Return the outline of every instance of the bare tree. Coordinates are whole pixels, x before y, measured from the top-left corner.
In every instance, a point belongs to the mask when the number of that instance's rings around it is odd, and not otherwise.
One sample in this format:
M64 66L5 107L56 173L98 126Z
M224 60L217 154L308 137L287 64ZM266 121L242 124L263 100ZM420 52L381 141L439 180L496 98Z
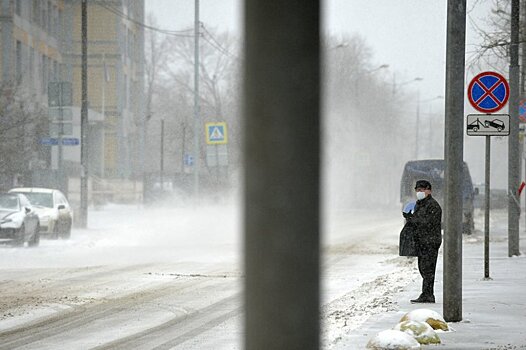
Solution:
M364 39L357 35L344 37L339 40L328 38L325 43L326 53L324 69L325 73L325 123L324 132L328 194L332 197L328 200L337 206L349 206L375 202L373 198L383 198L383 203L394 203L399 189L399 175L404 164L414 152L415 109L411 108L407 111L407 102L402 90L393 96L393 86L386 74L386 64L374 65L372 53ZM371 189L364 192L364 188Z
M17 85L9 82L3 82L0 86L0 153L3 155L0 158L0 167L4 183L7 178L11 177L16 174L24 174L36 167L35 161L46 152L42 152L42 147L39 143L40 139L48 134L48 119L44 117L42 109L34 106L29 106L27 100Z
M168 172L184 172L182 160L184 154L191 151L194 134L193 106L194 92L193 80L194 62L194 39L191 32L174 35L159 36L149 44L148 65L156 65L148 70L148 97L151 113L148 149L152 156L148 157L153 169L157 168L157 158L152 150L157 150L159 145L160 119L164 119L166 142L164 150L167 158L172 162L165 162ZM204 123L209 122L226 121L229 129L229 169L239 165L240 141L239 132L240 128L238 119L239 109L239 60L236 55L239 46L236 40L227 33L218 34L202 25L201 30L199 71L200 85L199 101L203 126L200 132L204 133ZM202 143L200 158L204 169L210 171L206 166L205 157L204 137L201 137Z
M479 26L470 14L470 23L479 35L481 42L479 46L473 51L468 59L468 68L478 68L485 66L498 70L505 70L509 63L510 31L511 5L511 0L492 0L492 6L490 15L485 18ZM521 20L519 39L522 46L525 42L524 23L524 16ZM526 8L526 2L522 1L521 8L522 13ZM478 0L472 5L477 7L483 0Z

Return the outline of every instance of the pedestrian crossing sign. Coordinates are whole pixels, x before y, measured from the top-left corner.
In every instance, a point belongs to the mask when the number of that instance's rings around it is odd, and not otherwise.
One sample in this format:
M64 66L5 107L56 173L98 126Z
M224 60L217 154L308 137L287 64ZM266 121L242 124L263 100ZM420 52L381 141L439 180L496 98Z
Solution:
M206 135L206 143L212 145L227 144L228 140L227 133L227 127L225 122L217 122L213 123L205 123Z

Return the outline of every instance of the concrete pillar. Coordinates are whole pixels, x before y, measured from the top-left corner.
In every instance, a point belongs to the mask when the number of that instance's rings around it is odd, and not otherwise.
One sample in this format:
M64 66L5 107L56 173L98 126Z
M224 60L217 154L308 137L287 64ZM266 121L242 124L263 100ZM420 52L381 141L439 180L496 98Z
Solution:
M320 105L320 1L293 0L289 1L245 0L245 47L244 94L245 139L244 148L245 170L245 257L246 289L245 348L266 350L319 349L319 255Z

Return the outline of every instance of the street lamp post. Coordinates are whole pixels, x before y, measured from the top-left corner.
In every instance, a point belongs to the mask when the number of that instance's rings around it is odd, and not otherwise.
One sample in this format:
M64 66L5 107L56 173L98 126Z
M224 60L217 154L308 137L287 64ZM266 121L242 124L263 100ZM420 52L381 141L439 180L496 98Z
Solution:
M381 65L371 69L365 69L361 72L359 71L357 72L357 76L354 82L354 88L356 92L356 96L360 97L359 98L356 102L357 105L359 105L361 97L362 92L359 88L360 82L362 77L366 75L369 76L374 74L379 71L379 70L388 68L390 66L387 64L381 64Z
M419 82L423 80L424 79L420 77L416 77L410 80L397 84L395 80L395 75L393 75L393 88L392 95L395 96L397 92L398 91L396 90L402 86L415 82Z
M420 100L420 88L417 93L417 97L416 118L416 132L415 139L416 137L415 144L415 160L419 160L419 147L420 127L420 109L421 103L430 102L439 99L443 99L443 96L436 96L436 97L424 100Z
M383 64L375 68L368 70L366 70L366 73L370 74L375 72L379 70L389 68L389 65L387 64Z
M419 144L418 141L419 135L419 131L420 107L420 89L418 89L417 94L417 98L416 119L416 130L415 151L415 159L418 159L418 148ZM420 77L416 77L410 80L403 82L399 84L396 84L395 77L393 74L393 98L396 94L398 88L405 85L416 82L420 82L424 79Z

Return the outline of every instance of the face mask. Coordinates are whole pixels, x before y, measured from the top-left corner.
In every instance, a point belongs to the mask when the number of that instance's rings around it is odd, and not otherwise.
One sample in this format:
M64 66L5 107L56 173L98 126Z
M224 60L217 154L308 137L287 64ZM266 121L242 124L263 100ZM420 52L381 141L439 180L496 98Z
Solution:
M426 196L425 192L416 192L416 196L418 200L421 200L425 198Z

